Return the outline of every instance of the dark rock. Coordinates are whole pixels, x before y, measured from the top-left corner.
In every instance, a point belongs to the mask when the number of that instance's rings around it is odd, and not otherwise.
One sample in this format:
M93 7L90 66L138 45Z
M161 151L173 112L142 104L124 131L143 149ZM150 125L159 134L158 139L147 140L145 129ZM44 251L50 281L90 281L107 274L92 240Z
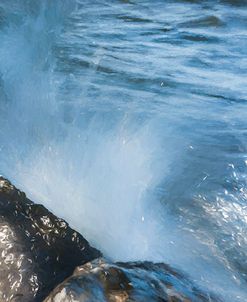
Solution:
M156 264L149 262L141 262L119 263L114 264L107 262L103 259L98 259L77 268L72 276L66 280L54 290L44 302L133 302L135 301L142 302L214 302L220 300L209 293L205 293L196 288L186 277L172 269L168 266L164 264Z
M211 294L199 290L186 276L164 264L157 264L145 262L111 263L101 258L101 253L90 246L88 242L79 234L70 228L65 221L56 217L44 207L29 200L24 193L18 190L6 180L0 177L0 301L31 302L40 302L46 297L45 302L152 302L215 302L220 300Z
M76 266L81 265L98 257L101 256L100 252L90 246L88 242L79 234L75 231L71 229L65 221L55 216L44 207L29 200L24 193L18 190L6 180L0 176L0 301L36 302L41 301L47 296L52 289L66 278L71 275Z

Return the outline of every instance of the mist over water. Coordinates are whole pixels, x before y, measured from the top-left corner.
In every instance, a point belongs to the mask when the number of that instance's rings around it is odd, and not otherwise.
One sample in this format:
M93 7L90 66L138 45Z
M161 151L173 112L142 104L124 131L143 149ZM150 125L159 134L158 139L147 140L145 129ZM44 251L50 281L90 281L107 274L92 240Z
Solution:
M223 301L247 301L246 285L247 279L247 193L246 174L247 162L246 143L247 93L246 72L247 62L246 33L247 11L245 1L93 1L6 1L0 2L0 161L1 173L12 181L32 198L65 219L108 257L114 260L148 260L165 262L185 272L198 284L223 296Z

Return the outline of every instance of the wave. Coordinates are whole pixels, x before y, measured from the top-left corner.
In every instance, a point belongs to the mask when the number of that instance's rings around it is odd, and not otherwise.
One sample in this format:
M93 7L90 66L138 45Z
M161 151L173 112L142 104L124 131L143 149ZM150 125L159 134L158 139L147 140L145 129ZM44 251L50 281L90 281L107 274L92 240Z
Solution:
M244 234L245 220L244 206L239 204L240 194L244 205L245 180L244 173L237 174L235 167L225 170L225 163L243 161L243 154L235 149L236 157L226 156L224 147L236 144L244 149L244 144L233 135L228 143L229 132L221 131L223 146L219 137L220 130L229 124L210 116L209 123L213 124L216 130L212 130L206 121L208 102L197 108L191 100L176 103L154 100L151 107L147 100L156 98L157 89L147 91L142 87L147 81L137 83L138 89L131 87L132 78L146 79L144 71L141 75L138 67L131 69L131 75L104 62L108 71L103 79L98 76L98 72L105 73L99 67L104 60L107 46L94 47L93 42L82 35L81 12L87 8L78 1L12 1L1 1L0 8L0 103L0 134L1 146L0 159L1 173L8 177L34 199L65 219L112 260L141 260L164 261L185 271L200 285L214 290L224 296L226 292L230 301L246 301L244 272L239 269L246 254ZM240 187L237 193L229 198L231 188L224 189L216 183L222 177L232 183L234 178ZM202 19L204 25L214 26L215 19ZM88 62L86 68L75 66L75 57L80 62ZM83 54L81 43L86 40L88 56ZM111 93L110 87L117 87L116 79L124 85ZM127 89L131 90L130 98L124 98ZM227 238L232 235L238 238L228 242ZM196 114L204 110L205 114L195 118ZM98 10L96 3L89 8ZM110 81L108 75L118 76ZM175 82L181 90L186 87ZM128 23L139 21L128 18ZM142 101L131 102L131 97ZM108 2L104 2L106 7L112 7ZM233 260L235 254L239 262ZM225 221L230 215L233 219ZM211 162L216 157L218 162ZM208 148L215 151L214 155Z

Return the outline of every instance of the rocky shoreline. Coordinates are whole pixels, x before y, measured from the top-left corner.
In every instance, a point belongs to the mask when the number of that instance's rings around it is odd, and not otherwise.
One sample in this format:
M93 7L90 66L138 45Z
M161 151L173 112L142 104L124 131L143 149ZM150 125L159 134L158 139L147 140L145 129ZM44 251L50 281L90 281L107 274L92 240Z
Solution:
M205 293L196 287L186 276L164 264L156 264L149 262L112 263L103 258L101 252L94 248L77 232L70 228L64 220L57 217L40 204L36 204L27 198L25 194L16 188L6 179L0 176L0 301L37 302L92 302L97 301L122 302L133 301L148 302L152 301L163 302L187 302L191 301L206 302L221 301L209 293Z

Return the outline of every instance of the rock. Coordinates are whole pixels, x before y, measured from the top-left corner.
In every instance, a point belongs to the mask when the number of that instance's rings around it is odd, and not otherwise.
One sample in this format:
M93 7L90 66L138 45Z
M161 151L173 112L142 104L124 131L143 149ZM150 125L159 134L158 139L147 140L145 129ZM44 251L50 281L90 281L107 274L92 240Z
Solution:
M0 301L36 302L41 301L47 296L52 289L66 278L71 275L76 266L81 265L102 255L99 251L91 247L87 241L78 233L70 228L64 220L56 217L43 206L32 202L28 199L24 193L18 190L8 181L0 176Z
M219 302L218 298L197 288L186 276L164 264L156 264L149 262L112 263L104 259L99 251L91 247L87 241L79 234L70 228L65 221L55 216L44 207L29 200L24 193L15 188L9 181L0 176L0 301L29 302L37 302L41 301L48 302L168 302Z
M44 302L132 302L136 301L141 302L213 302L221 300L208 293L204 293L196 288L186 277L172 269L168 266L164 264L156 264L149 262L141 262L119 263L113 264L103 259L98 259L77 268L72 276L66 280L51 293Z

